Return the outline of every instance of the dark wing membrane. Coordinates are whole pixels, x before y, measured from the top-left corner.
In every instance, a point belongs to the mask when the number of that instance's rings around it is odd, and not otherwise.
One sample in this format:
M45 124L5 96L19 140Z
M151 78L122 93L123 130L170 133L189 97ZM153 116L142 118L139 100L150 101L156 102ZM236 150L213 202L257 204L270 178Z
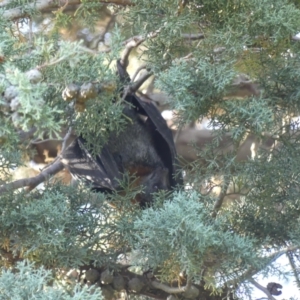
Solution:
M168 168L170 175L170 182L172 187L175 187L177 185L183 185L183 180L181 171L177 159L177 155L172 133L168 127L165 121L158 110L152 102L144 101L134 94L126 96L125 100L133 105L138 113L148 117L147 121L148 125L152 130L154 139L155 141L157 152L161 157L164 163L166 168ZM121 81L124 85L130 81L130 77L126 69L122 64L120 60L117 60L117 71Z
M133 105L136 109L138 113L148 116L147 122L149 127L152 129L155 145L157 152L161 157L165 165L169 169L170 177L170 182L172 187L183 184L183 181L178 161L177 160L177 155L172 133L163 117L162 118L161 114L152 102L148 102L144 101L137 96L132 94L133 95L128 95L125 99Z
M63 162L68 168L70 172L74 177L79 179L87 183L92 184L93 188L106 190L112 190L117 189L118 185L117 181L120 177L119 171L117 166L111 154L107 150L105 146L102 150L101 154L94 159L86 148L84 144L84 140L81 138L76 138L66 149L63 154Z
M67 165L72 175L80 179L91 183L94 188L101 191L111 191L118 188L118 181L122 178L118 164L121 169L121 163L119 163L108 150L107 146L104 146L100 154L93 158L85 146L85 142L83 138L79 137L73 141L63 154L63 163ZM138 113L147 117L146 124L151 131L153 138L155 148L165 167L169 170L171 186L182 185L183 182L177 158L176 151L171 130L168 127L165 121L153 103L144 101L134 94L128 94L125 99L128 103L132 104L132 109ZM120 79L124 84L131 80L126 70L118 60L117 62L117 68Z

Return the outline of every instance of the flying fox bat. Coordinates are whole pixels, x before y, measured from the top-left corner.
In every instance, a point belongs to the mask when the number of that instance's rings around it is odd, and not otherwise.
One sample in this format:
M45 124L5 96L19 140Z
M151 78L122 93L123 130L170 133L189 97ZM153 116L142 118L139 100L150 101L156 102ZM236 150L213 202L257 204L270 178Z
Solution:
M63 153L63 162L74 177L89 182L95 190L108 193L120 190L119 183L125 173L136 176L136 184L143 186L143 192L137 195L136 200L142 208L152 204L152 194L161 190L171 190L178 185L182 185L182 177L177 163L176 152L172 134L165 121L158 110L152 102L143 100L134 93L127 93L124 103L123 113L131 120L123 131L118 135L113 132L99 154L93 157L86 146L85 140L81 137L77 137L68 147ZM120 78L130 77L118 61L118 69Z

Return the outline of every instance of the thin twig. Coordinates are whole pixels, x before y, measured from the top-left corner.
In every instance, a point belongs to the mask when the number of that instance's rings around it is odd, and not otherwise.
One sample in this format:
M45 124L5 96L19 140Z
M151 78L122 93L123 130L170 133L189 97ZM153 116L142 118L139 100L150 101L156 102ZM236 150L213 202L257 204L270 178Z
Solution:
M72 134L72 130L73 131L72 127L69 127L69 128L66 134L62 140L62 146L60 154L49 164L45 166L42 170L42 171L48 168L53 164L62 159L62 155L64 151L66 148L67 143L69 139Z
M194 40L204 39L205 38L204 34L200 33L196 34L182 34L181 37L185 39Z
M93 55L97 55L100 53L98 52L102 52L106 53L111 51L110 47L109 49L107 49L99 51L93 50L87 47L81 45L77 47L79 48L79 49L89 54Z
M224 199L227 194L226 193L228 189L230 182L230 180L225 178L224 180L224 184L222 185L222 189L220 194L214 206L214 210L211 216L215 218L218 212L222 206Z
M126 69L129 63L129 56L132 50L133 49L138 46L143 42L145 41L145 38L141 36L135 36L128 40L123 43L125 46L125 48L122 53L120 58L120 62L124 68L125 69Z
M122 53L120 58L120 62L125 69L127 68L129 61L128 59L131 51L142 43L148 38L153 38L157 36L159 34L160 30L159 28L158 30L151 32L150 33L146 35L146 37L139 35L141 36L135 36L123 42L123 45L125 45L125 48Z
M69 3L69 0L66 0L66 2L63 6L58 8L56 12L53 13L61 13L65 10Z
M133 75L131 80L134 81L137 76L141 70L148 68L147 67L147 65L146 64L142 64L139 68L137 68L134 74L135 75Z
M257 282L253 279L248 280L256 287L266 294L269 300L276 300L271 294L268 289L264 287Z
M13 182L8 183L4 185L0 186L0 193L2 193L21 188L26 187L28 187L28 191L33 189L41 183L45 181L60 171L64 169L64 166L60 160L58 160L58 161L48 168L43 171L38 175L34 177L17 180Z
M141 86L146 80L152 76L152 72L145 72L145 73L141 75L139 79L131 84L130 87L130 92L135 93Z
M45 167L41 172L41 173L34 177L21 179L16 181L4 184L0 186L0 193L3 192L7 192L11 190L20 189L18 188L28 187L28 191L29 191L35 188L36 186L45 181L65 168L61 160L61 155L55 158L55 160ZM72 134L72 127L70 127L62 142L62 152L66 149L66 144Z
M139 80L135 82L130 85L124 87L122 98L122 101L124 101L127 95L137 92L137 91L142 84L150 77L151 77L152 73L149 72L148 74L148 72L144 74Z
M174 143L176 144L177 141L182 131L183 127L184 126L180 126L177 130L174 137Z
M117 15L119 10L117 7L116 9L112 15L110 15L110 19L106 25L104 29L103 34L101 34L101 38L99 41L104 39L105 33L107 33L109 30L112 24L114 24L116 21Z
M35 145L36 144L40 144L51 141L61 141L62 143L63 139L52 139L48 138L50 139L40 140L35 140L30 142L30 143Z
M299 276L297 272L297 267L294 260L293 255L294 254L290 251L289 250L286 254L287 256L292 269L292 271L294 274L294 275L298 288L300 288L300 285Z
M136 92L136 93L141 99L142 100L149 103L154 103L152 104L156 105L156 102L150 97L146 94L139 91Z
M32 18L29 18L29 33L28 31L29 37L29 43L32 47L33 45L33 25Z
M72 134L73 129L71 128L73 127L69 127L68 131L63 140L62 144L61 153L63 153L66 148L66 146L67 142Z
M159 289L165 292L172 294L176 294L185 292L189 289L191 288L192 284L191 285L191 280L188 280L186 285L182 287L171 287L167 285L162 283L155 280L153 281L151 281L151 285L155 288Z
M59 8L65 6L66 3L68 3L68 6L73 5L77 5L81 4L81 0L67 0L55 1L43 0L39 0L29 4L26 6L27 10L24 10L24 7L18 7L6 10L3 14L4 19L14 20L20 18L25 17L28 15L27 11L33 9L40 11L49 10L47 9L53 8L51 9ZM99 2L107 5L112 4L124 6L132 6L135 4L128 0L104 0ZM9 0L5 4L9 4Z
M183 60L188 60L192 58L193 58L193 53L189 53L189 54L181 58Z
M290 246L278 251L273 253L267 257L266 256L267 262L263 264L262 264L261 268L257 268L251 267L247 270L241 275L240 275L238 279L236 279L230 280L224 283L224 286L228 286L235 285L236 281L239 281L240 283L247 280L269 265L275 261L280 257L290 251L294 251L299 249L300 247L298 246Z
M45 63L42 65L36 67L37 70L40 70L46 67L52 66L57 64L65 60L67 60L71 57L69 56L63 56L59 58L59 59L48 62L50 63Z

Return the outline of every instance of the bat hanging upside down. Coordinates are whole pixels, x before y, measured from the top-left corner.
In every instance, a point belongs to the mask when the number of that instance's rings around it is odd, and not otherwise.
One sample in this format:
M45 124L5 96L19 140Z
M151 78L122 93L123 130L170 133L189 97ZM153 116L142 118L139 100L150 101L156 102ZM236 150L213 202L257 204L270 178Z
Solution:
M141 207L146 207L152 204L152 194L161 190L170 190L176 186L182 184L182 180L176 158L176 152L172 134L165 121L153 103L149 101L144 101L135 94L128 94L125 98L123 113L131 120L120 134L112 133L109 138L108 142L104 145L100 153L94 157L89 152L82 137L77 137L68 147L63 154L63 162L75 178L89 182L94 190L109 193L113 191L120 191L119 183L125 173L134 176L136 179L135 184L139 185L144 189L134 200L138 202Z

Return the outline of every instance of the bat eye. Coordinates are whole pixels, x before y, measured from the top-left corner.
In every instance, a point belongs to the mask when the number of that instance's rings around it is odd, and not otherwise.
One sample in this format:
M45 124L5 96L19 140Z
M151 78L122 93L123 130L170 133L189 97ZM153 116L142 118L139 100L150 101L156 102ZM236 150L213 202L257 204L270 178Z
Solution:
M154 189L157 193L158 189L158 186L156 185L155 184Z

